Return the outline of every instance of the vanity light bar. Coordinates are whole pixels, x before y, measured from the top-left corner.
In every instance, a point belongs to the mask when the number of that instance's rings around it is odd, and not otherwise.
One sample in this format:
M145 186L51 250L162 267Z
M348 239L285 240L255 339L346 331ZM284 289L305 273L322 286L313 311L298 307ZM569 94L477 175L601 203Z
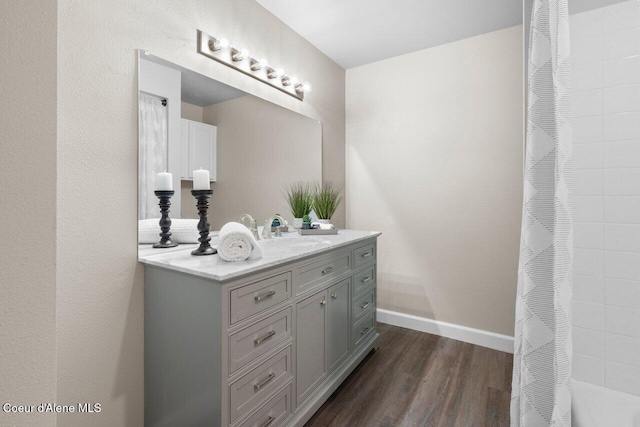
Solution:
M248 50L236 47L231 44L228 39L222 38L217 38L209 35L201 30L198 30L198 45L197 49L198 53L222 63L273 87L298 99L303 100L305 94L311 92L311 86L308 82L301 83L296 76L287 75L283 69L270 66L266 60L252 55Z

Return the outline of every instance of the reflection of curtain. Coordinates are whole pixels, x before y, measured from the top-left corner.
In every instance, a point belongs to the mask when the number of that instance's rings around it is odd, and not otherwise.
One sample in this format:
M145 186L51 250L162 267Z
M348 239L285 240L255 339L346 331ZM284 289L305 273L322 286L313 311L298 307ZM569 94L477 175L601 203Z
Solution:
M158 199L154 194L157 173L166 171L167 129L167 122L166 109L160 99L144 94L140 94L139 99L139 204L138 214L139 219L160 218Z
M571 175L572 139L570 120L570 98L569 25L567 0L534 0L529 53L528 82L529 87L524 198L516 313L514 362L511 409L511 427L546 426L571 427L571 315L573 248L573 233L571 199L572 179Z

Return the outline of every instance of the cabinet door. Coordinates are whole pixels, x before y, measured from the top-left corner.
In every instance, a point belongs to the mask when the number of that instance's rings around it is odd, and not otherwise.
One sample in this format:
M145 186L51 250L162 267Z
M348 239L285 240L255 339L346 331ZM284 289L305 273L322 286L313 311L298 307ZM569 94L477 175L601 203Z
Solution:
M181 179L192 179L192 171L189 167L189 148L188 150L189 142L189 121L185 119L181 119L181 144L180 175Z
M327 299L327 292L323 291L308 298L298 303L296 307L296 379L297 401L298 405L305 400L325 376L325 322Z
M327 375L331 372L348 356L349 352L350 314L349 316L350 301L350 279L346 279L329 288L328 293L327 305L326 356L325 367Z
M197 122L189 121L188 143L190 171L202 168L210 171L210 180L216 181L216 141L217 127Z

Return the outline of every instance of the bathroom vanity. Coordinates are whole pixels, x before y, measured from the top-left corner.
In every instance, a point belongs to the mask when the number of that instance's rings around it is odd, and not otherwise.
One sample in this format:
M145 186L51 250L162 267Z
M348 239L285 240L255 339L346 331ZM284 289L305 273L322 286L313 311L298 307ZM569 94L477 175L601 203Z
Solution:
M149 426L195 425L210 426L302 426L376 345L376 240L380 233L342 229L335 236L303 237L291 232L283 237L260 241L264 258L234 263L223 262L218 256L193 257L189 254L195 245L184 245L170 249L140 249L140 261L146 264L145 283L145 424Z

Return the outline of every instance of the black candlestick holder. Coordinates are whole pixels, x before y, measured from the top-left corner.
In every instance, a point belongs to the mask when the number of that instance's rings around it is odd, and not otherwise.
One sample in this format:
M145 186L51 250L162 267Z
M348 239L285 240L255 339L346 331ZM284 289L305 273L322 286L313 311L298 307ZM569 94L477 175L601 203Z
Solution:
M161 215L159 223L161 230L160 234L161 238L160 242L154 244L153 248L169 248L178 246L178 243L174 242L170 239L171 234L170 230L171 224L171 220L169 216L169 209L171 204L170 199L174 195L174 191L154 191L155 195L160 199L159 203Z
M191 252L192 255L200 256L205 255L212 255L217 253L217 250L210 246L211 237L209 237L210 225L207 219L207 213L209 205L209 199L213 193L213 190L192 190L191 193L197 200L197 206L200 219L198 226L200 237L198 240L200 242L200 246Z

